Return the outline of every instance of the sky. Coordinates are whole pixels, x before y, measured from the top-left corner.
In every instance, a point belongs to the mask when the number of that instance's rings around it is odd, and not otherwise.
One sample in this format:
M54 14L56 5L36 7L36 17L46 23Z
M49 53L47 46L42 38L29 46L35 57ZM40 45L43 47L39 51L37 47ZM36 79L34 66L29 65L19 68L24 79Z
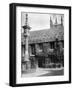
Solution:
M46 29L50 28L50 16L52 19L53 23L55 23L55 19L57 18L57 21L60 25L61 21L61 16L64 17L63 15L55 14L46 14L32 13L27 13L28 15L28 23L31 28L31 31L38 30ZM24 26L25 24L26 13L24 12L22 12L21 15L21 25Z

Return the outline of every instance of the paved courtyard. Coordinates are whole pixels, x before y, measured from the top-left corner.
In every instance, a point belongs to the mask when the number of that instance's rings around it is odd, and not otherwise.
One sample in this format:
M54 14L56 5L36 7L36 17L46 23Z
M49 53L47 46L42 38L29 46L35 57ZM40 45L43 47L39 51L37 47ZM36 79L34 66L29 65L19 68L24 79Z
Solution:
M34 77L47 76L54 76L58 75L56 76L63 75L64 75L64 68L63 67L61 68L50 68L52 69L46 68L37 68L34 72L30 73L24 73L23 72L22 77Z

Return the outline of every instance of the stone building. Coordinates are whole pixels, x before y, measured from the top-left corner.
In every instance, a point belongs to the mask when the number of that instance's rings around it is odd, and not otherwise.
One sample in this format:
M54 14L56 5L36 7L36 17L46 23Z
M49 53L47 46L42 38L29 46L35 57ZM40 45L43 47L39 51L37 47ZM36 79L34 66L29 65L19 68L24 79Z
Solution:
M54 25L53 22L50 17L50 29L39 30L35 31L29 31L29 37L28 39L29 47L28 51L29 49L29 56L30 64L30 68L43 67L45 67L51 63L58 63L63 59L63 64L64 62L64 57L63 57L64 55L64 30L63 19L61 16L61 23L59 24L58 25L57 18L56 19ZM21 34L22 38L21 36L22 51L22 65L24 62L23 58L25 57L25 39L23 35L23 33ZM56 62L55 61L54 53L56 52L56 55L61 55L58 53L62 52L62 59L61 58L60 56L60 60L59 62L59 58L58 61L56 57ZM53 56L53 60L52 58Z

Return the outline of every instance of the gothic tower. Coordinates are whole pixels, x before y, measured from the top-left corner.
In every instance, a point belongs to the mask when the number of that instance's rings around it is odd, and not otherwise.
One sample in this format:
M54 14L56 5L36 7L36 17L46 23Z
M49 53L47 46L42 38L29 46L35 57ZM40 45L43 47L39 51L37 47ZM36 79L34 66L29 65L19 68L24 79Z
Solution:
M54 27L53 26L53 22L50 16L50 28Z
M61 26L63 26L63 17L61 15Z
M59 24L58 23L57 20L57 16L55 20L55 25Z

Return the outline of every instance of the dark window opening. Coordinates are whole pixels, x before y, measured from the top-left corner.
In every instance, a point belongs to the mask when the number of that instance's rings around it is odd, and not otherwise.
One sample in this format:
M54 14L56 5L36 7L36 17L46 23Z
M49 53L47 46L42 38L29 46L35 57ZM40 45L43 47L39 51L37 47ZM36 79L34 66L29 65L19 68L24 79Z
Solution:
M31 45L31 54L35 54L35 45Z
M64 41L62 41L62 46L64 49Z
M39 49L42 50L43 48L43 44L41 43L39 43Z
M50 45L51 49L54 49L55 45L54 46L54 42L50 42Z

